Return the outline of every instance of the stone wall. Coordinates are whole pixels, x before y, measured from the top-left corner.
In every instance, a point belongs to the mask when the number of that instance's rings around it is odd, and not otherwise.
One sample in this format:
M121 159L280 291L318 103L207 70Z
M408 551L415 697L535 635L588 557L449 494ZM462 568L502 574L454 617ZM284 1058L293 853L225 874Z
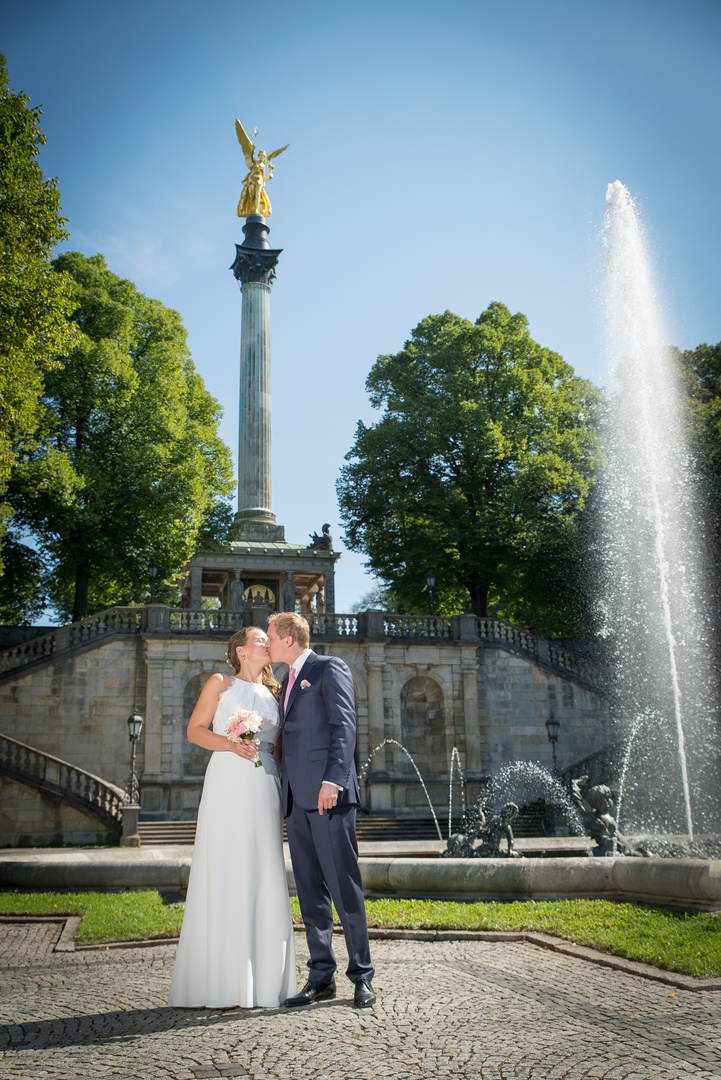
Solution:
M545 724L551 712L559 719L558 765L562 769L603 748L610 740L608 710L602 698L526 658L500 648L452 641L429 643L342 637L313 647L342 657L350 665L355 685L358 717L357 762L360 772L375 748L388 738L406 744L416 761L435 807L447 813L449 768L453 746L457 747L472 797L481 790L489 771L512 760L538 761L550 768L552 759ZM130 753L126 719L136 708L146 719L138 754L144 819L194 819L208 753L187 743L184 727L204 682L213 671L224 671L224 641L215 637L150 633L104 639L4 680L0 686L0 731L124 787L129 773ZM363 791L363 802L375 813L402 816L429 816L425 794L412 766L398 747L389 744L373 754Z
M87 816L55 795L35 789L0 774L0 847L31 846L65 843L84 845L117 843L117 834L92 817Z

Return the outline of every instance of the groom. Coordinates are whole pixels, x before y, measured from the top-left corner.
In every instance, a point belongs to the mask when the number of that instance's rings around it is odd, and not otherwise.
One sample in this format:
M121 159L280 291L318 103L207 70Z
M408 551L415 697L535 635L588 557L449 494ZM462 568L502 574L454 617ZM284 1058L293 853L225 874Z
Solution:
M335 997L336 962L332 947L333 920L331 900L336 906L344 931L349 960L346 974L355 985L354 1007L369 1007L377 1000L370 984L375 972L371 962L355 828L359 791L354 762L356 721L352 676L345 662L336 657L315 655L309 648L310 634L306 619L292 612L270 614L267 647L272 663L285 662L291 668L281 696L283 809L298 895L310 953L308 982L299 994L283 1002L290 1007Z

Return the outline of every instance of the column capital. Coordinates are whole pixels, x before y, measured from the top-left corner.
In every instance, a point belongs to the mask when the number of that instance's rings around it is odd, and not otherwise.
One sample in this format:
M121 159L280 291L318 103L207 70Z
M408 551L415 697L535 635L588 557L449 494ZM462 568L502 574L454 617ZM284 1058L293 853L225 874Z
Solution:
M230 268L242 286L249 284L262 284L269 287L276 275L275 271L282 249L271 249L251 248L236 244L236 256L234 262Z

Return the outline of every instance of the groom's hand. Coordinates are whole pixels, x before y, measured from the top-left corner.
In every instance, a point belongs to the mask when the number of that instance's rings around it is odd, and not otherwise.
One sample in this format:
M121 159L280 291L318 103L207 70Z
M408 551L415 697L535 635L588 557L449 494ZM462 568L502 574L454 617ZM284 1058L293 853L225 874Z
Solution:
M318 813L322 817L324 810L330 810L336 805L338 797L339 789L331 783L324 782L321 787L318 800Z

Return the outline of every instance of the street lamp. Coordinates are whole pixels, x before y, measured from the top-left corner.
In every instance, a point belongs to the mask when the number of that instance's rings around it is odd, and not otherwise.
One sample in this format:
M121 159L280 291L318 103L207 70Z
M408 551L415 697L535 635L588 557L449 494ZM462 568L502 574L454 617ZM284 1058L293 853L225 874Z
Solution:
M433 596L433 591L436 585L436 576L433 570L430 570L426 576L426 582L430 595L430 615L434 617Z
M560 723L558 719L557 720L552 712L545 724L548 734L548 738L552 745L553 765L553 771L555 775L557 771L556 750L556 743L558 739Z
M158 577L159 567L155 559L152 559L148 567L148 574L150 585L150 602L153 603L157 578Z
M136 757L137 745L143 726L143 718L135 711L127 720L129 736L132 745L131 760L131 770L128 782L127 794L128 804L138 806L140 797L139 784L136 769Z

